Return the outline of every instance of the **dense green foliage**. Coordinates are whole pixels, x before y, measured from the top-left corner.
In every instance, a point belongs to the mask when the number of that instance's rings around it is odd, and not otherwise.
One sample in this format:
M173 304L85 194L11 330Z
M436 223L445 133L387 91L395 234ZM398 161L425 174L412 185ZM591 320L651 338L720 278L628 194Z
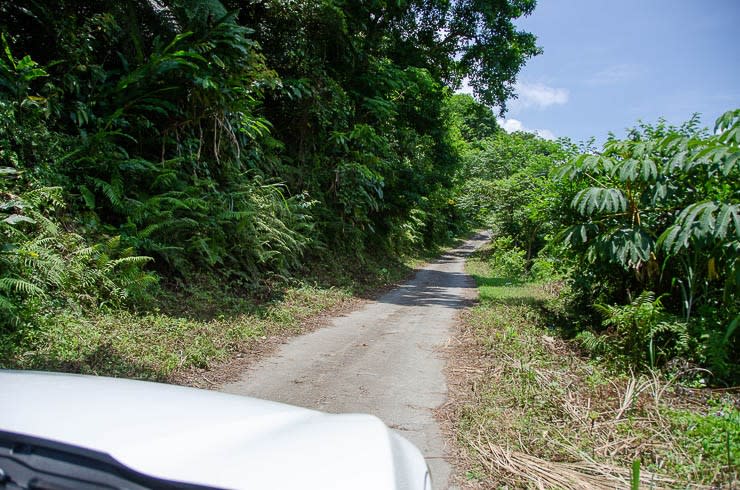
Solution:
M338 254L362 262L370 254L393 254L437 243L465 229L454 200L455 176L460 166L464 121L454 126L447 105L452 90L468 78L481 100L504 107L522 63L538 52L533 35L515 30L512 20L533 11L533 0L482 1L340 1L137 0L88 2L27 0L0 4L0 183L2 250L0 257L0 320L6 333L54 323L57 311L141 306L155 283L178 284L204 273L217 275L236 289L254 295L315 262L329 262ZM487 130L495 130L495 118L479 104L468 104L475 115L487 114Z
M551 181L549 174L553 166L564 162L575 151L573 146L564 141L549 141L528 133L509 134L501 132L494 136L481 140L478 148L467 153L462 178L462 206L465 211L473 214L480 220L494 227L496 234L512 237L514 246L526 251L526 261L531 261L545 244L547 237L554 232L558 224L557 204L560 197L556 185Z
M678 354L687 355L693 362L710 367L718 377L737 376L739 345L735 332L740 312L738 258L740 254L740 143L740 111L730 111L718 119L713 135L698 130L695 118L679 128L645 126L631 132L627 140L608 140L601 154L579 156L558 170L556 178L569 183L570 215L564 220L568 226L563 236L579 274L573 278L576 297L599 303L633 303L627 309L649 304L673 314L672 318L638 323L643 331L622 347L624 353L649 365L661 364ZM610 310L605 324L621 343L635 334L634 329L625 326L635 320L621 321L622 313ZM649 290L659 298L646 302L636 298Z
M740 246L740 110L721 115L712 134L699 128L697 116L680 127L640 124L623 141L611 136L601 151L580 152L568 141L547 142L532 135L501 133L480 143L479 148L466 154L463 209L487 220L493 225L498 245L492 261L503 277L516 277L521 269L528 269L534 278L563 279L568 329L593 354L609 356L624 366L658 367L671 362L675 369L690 372L698 367L711 369L713 383L738 379L738 342L740 271L738 264Z

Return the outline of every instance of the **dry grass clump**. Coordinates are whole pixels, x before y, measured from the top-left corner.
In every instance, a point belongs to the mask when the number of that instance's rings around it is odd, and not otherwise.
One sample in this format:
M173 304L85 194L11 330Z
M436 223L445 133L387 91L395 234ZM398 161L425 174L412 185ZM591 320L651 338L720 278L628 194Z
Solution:
M508 285L505 292L498 285L482 290L482 304L463 315L462 329L451 348L451 364L448 372L451 400L441 411L452 433L463 449L457 457L461 476L458 483L465 488L541 488L598 489L629 488L633 461L641 462L640 483L643 488L707 488L711 485L723 485L736 488L736 474L730 460L726 466L705 464L702 453L680 428L672 414L674 410L707 410L706 400L678 395L671 384L656 374L616 374L597 364L588 362L570 345L548 328L540 303L547 293L535 285Z
M475 448L480 464L487 467L491 472L504 471L523 482L527 482L539 488L567 488L589 490L610 490L629 487L631 475L630 471L611 465L590 461L585 461L576 463L556 462L548 461L525 453L508 450L492 442L487 434L481 434L481 439L469 442ZM645 473L644 478L650 481L651 488L662 488L662 483L676 483L672 480L663 478L651 473Z

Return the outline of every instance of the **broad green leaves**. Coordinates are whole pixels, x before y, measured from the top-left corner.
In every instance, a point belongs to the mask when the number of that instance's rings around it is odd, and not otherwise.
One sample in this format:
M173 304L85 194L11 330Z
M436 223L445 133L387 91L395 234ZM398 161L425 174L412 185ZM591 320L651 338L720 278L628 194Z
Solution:
M577 191L571 201L571 207L598 228L600 232L589 235L568 233L569 239L581 235L581 243L594 245L596 238L605 241L615 240L621 245L592 251L627 268L637 268L649 258L649 253L662 249L670 256L684 250L705 246L707 240L732 241L737 234L739 169L738 162L740 151L734 142L733 129L738 126L737 111L730 111L717 121L717 134L709 138L689 137L676 131L657 139L614 141L607 142L602 155L580 155L556 171L555 180L573 182L585 187ZM702 197L715 199L702 202ZM616 230L632 230L627 234Z
M649 182L657 180L658 170L654 161L648 157L640 159L628 158L615 167L615 174L620 182Z
M621 346L619 354L634 365L655 367L680 354L700 365L711 367L718 376L727 376L729 361L737 352L740 233L740 170L738 166L738 149L733 131L739 118L732 111L718 121L718 133L712 136L696 127L696 117L680 128L643 125L625 140L609 140L601 153L580 154L561 164L554 153L538 154L536 141L519 134L499 134L466 149L468 162L460 204L466 211L490 215L494 233L512 239L511 245L556 254L567 275L569 309L575 312L574 329L593 328L602 323L592 316L594 303L609 305L599 309L608 317L601 327L612 343ZM552 168L553 181L539 181L540 170ZM562 223L558 234L547 234L553 231L554 223Z
M737 248L740 243L740 204L717 203L713 201L692 204L684 209L677 217L675 223L667 228L659 238L658 246L672 256L684 250L700 247L708 242L715 242L720 244L733 245Z
M628 203L624 194L620 189L592 187L578 192L571 202L571 206L576 209L583 215L588 216L598 213L613 213L626 212Z
M0 33L0 40L2 51L2 55L0 55L0 89L9 91L18 102L19 102L28 95L28 89L30 85L34 80L48 76L48 73L41 67L27 54L20 59L16 59L13 54L7 41L5 33Z
M669 328L684 325L672 333L679 333L682 350L697 344L692 356L715 369L717 375L728 375L730 358L737 353L736 325L739 311L740 269L740 110L724 113L717 121L713 136L695 128L694 119L680 128L644 126L630 133L630 139L609 141L600 155L580 155L558 170L554 179L570 190L570 213L560 237L568 248L566 253L575 259L574 283L588 300L599 294L624 301L624 292L643 293L630 307L607 307L607 326L616 325L611 319L615 312L635 309L652 298L644 291L653 291L664 295L666 305L687 323L658 323L655 330L640 331L642 319L634 325L636 336L629 344L631 350L641 341L648 341L651 349L656 338L668 339ZM650 366L656 361L655 352L650 349Z
M618 263L634 267L647 262L649 260L654 247L654 239L644 229L627 228L616 230L609 235L600 238L602 246L607 250L608 255L615 258Z
M720 142L729 146L734 146L736 150L740 143L740 109L734 109L726 112L717 119L714 130Z

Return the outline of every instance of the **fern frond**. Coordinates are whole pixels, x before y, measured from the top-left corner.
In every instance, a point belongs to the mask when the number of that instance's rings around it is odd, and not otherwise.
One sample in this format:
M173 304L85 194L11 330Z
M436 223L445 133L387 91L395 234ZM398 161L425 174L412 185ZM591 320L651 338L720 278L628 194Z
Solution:
M0 280L0 290L7 294L14 291L15 292L30 297L44 297L45 295L44 291L36 285L26 280L18 278L8 277L2 277Z
M122 191L119 186L110 183L94 177L93 182L94 186L103 193L111 205L116 209L121 210L125 209L124 202L124 197Z
M129 266L141 266L145 264L154 260L152 257L146 256L130 256L126 257L123 257L110 261L111 268L113 268L124 265Z
M596 355L604 353L607 349L608 341L606 335L598 335L588 330L585 330L578 333L575 338L579 345L587 351Z

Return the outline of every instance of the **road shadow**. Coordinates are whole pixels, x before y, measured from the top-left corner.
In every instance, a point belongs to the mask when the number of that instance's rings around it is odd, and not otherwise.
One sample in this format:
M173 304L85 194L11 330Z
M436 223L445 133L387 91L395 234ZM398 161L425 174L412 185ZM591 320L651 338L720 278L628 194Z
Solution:
M466 291L476 289L476 284L473 278L464 272L441 270L434 268L438 266L444 268L446 264L452 264L459 263L476 251L489 235L485 233L479 233L468 242L452 250L446 252L436 259L430 262L429 266L418 271L413 279L380 297L377 301L382 303L413 307L420 306L441 306L453 309L463 309L475 304L474 293Z
M465 296L459 289L471 289L475 287L475 283L462 273L450 273L438 272L438 276L447 275L456 282L452 285L442 282L432 284L428 283L424 284L409 283L401 286L389 293L378 299L378 303L392 304L411 307L422 306L441 306L454 309L463 309L475 303L474 299Z

